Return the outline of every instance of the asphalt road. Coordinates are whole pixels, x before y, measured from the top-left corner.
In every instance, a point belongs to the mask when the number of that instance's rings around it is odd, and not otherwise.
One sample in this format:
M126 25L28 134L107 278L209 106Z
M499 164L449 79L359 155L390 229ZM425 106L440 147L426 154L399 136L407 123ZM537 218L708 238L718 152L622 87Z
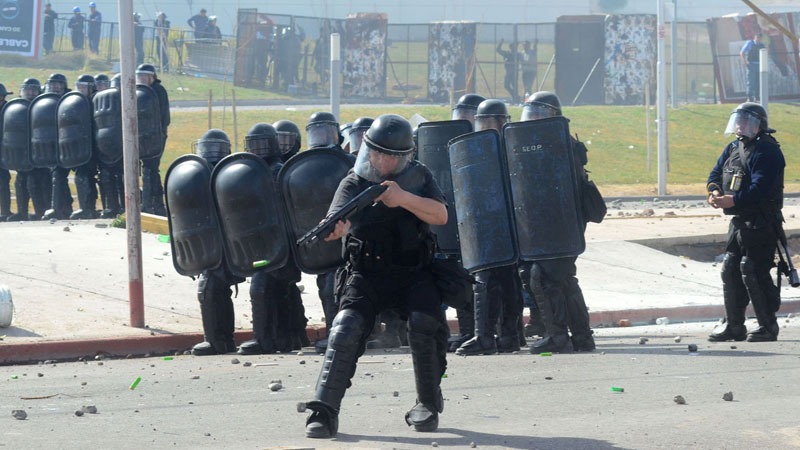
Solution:
M526 353L473 357L449 357L449 368L442 384L446 402L438 433L418 433L406 426L402 417L415 401L412 365L407 349L370 351L363 357L343 403L338 437L334 440L313 440L303 437L305 414L297 413L297 403L310 400L321 363L319 354L243 356L236 365L231 355L207 357L175 356L0 367L0 401L5 411L0 422L0 447L45 449L236 448L445 448L578 449L699 449L742 448L777 449L800 448L800 395L795 385L800 376L800 322L795 318L782 318L780 341L773 343L708 343L705 339L713 324L699 323L597 330L598 352L588 354L533 356ZM12 409L26 411L26 420L12 418ZM98 413L74 414L86 406L95 406ZM273 392L267 386L279 379L283 388ZM142 379L134 390L128 388L138 376ZM676 394L685 398L685 405L674 402ZM722 400L726 392L732 392L733 401ZM698 352L689 352L689 344L697 344Z

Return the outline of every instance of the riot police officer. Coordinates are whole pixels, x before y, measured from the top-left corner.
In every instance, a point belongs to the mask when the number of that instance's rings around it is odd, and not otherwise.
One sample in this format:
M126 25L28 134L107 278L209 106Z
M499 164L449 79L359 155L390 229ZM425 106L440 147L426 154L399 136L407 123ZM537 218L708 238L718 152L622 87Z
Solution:
M197 293L200 306L204 337L204 341L192 346L192 354L198 356L221 354L235 352L234 332L235 320L231 287L246 280L232 274L228 268L223 255L223 261L217 269L205 270L200 274ZM194 153L206 160L212 168L221 160L232 152L229 137L222 129L210 129L193 145Z
M530 345L530 352L535 354L549 352L593 351L596 347L590 326L588 310L576 276L575 257L566 257L520 264L520 276L523 286L530 294L536 302L545 326L545 336ZM541 91L530 95L523 107L521 121L544 119L550 117L562 116L560 100L556 94L546 91ZM584 167L587 162L586 147L571 136L575 174L577 180L587 176ZM585 231L586 223L580 224ZM537 290L541 295L534 295Z
M291 297L291 286L301 280L301 273L292 260L283 267L269 272L262 270L255 273L251 278L250 295L252 310L253 329L254 339L243 343L238 350L242 355L282 352L290 351L299 337L292 329L290 311L286 304ZM281 149L278 142L278 133L272 125L264 123L257 123L251 127L245 139L245 150L264 159L270 168L275 178L282 166L281 157Z
M359 151L363 141L363 136L372 124L374 119L367 117L358 117L352 124L352 125L348 131L348 137L350 144L350 153L357 156L358 151Z
M14 186L16 195L17 213L9 215L7 221L24 221L31 220L28 213L30 201L34 193L38 194L35 184L35 180L33 176L33 170L17 170ZM30 102L41 93L41 84L39 80L34 78L26 78L21 85L20 93L20 97ZM33 219L38 220L40 216Z
M313 401L306 406L313 411L306 421L306 436L314 438L333 438L338 432L338 417L341 401L356 369L357 359L364 352L365 343L377 314L388 308L399 308L408 318L408 333L416 381L417 403L406 415L406 422L418 431L435 431L438 426L438 414L444 409L440 383L446 368L446 354L447 326L441 306L441 299L429 267L433 254L433 238L430 234L429 224L441 225L447 222L448 215L444 197L427 168L412 159L414 149L411 125L400 116L388 114L377 117L367 132L354 169L341 181L329 211L336 212L351 199L372 185L381 184L389 188L376 199L376 204L354 214L350 220L337 222L335 230L325 239L329 241L342 239L347 262L345 281L339 290L340 308L333 321L329 341Z
M277 133L278 144L280 148L282 162L285 162L293 156L297 154L301 148L302 142L301 134L299 128L294 122L287 120L279 120L272 124Z
M469 93L460 97L452 111L452 120L467 120L474 125L475 117L478 105L486 99L478 94Z
M492 354L499 352L512 352L520 349L520 340L518 329L522 306L521 290L518 281L516 264L476 271L474 275L477 282L474 286L474 314L475 320L474 337L463 343L456 351L457 355L469 355ZM491 129L502 132L502 127L511 120L506 105L499 100L489 99L481 102L476 110L474 128L476 132ZM500 337L495 341L495 328L500 318Z
M51 92L60 95L62 95L69 91L68 83L66 78L64 74L60 73L52 73L48 78L45 84L45 92Z
M79 205L79 209L75 211L70 215L70 219L93 219L98 217L96 206L98 197L97 182L98 165L96 157L96 152L93 147L91 159L86 163L75 168L75 175L74 177ZM90 100L90 104L96 92L94 76L87 74L83 74L76 79L75 90ZM92 139L92 145L94 148L94 139Z
M151 87L158 96L163 139L161 151L157 157L142 159L142 212L163 216L166 214L163 191L159 167L164 146L167 139L167 133L170 122L169 101L167 92L156 75L155 67L151 64L140 64L136 70L136 76L137 84L143 84Z
M337 120L332 113L322 111L311 114L305 128L308 142L308 149L327 149L344 152L340 145L343 141ZM334 283L335 271L324 274L318 275L316 279L319 295L322 304L326 322L326 330L330 330L330 326L337 309L334 294ZM320 353L325 351L328 339L324 338L315 342L315 350Z
M125 206L122 149L122 134L121 99L119 89L121 75L117 74L110 80L108 89L99 90L93 99L95 131L99 170L98 181L103 208L100 214L100 218L114 218L123 212ZM105 76L101 74L96 77L96 82L99 77Z
M708 203L732 216L729 228L727 245L721 271L726 317L708 338L712 342L733 340L738 341L761 342L777 340L779 329L775 315L780 305L780 291L771 278L770 270L773 266L777 240L781 235L783 187L785 160L778 142L772 135L776 130L769 128L766 110L757 103L747 102L739 105L732 113L725 131L726 135L735 134L737 139L726 146L707 179ZM744 324L746 305L751 302L758 321L758 328L748 333Z
M6 169L0 168L0 221L6 221L11 214L10 205L11 205L10 192L10 172ZM0 83L0 114L2 111L2 107L7 103L6 98L10 94L7 90L4 84Z
M110 88L110 80L108 76L101 73L94 76L95 82L95 87L97 92L101 92L105 90Z

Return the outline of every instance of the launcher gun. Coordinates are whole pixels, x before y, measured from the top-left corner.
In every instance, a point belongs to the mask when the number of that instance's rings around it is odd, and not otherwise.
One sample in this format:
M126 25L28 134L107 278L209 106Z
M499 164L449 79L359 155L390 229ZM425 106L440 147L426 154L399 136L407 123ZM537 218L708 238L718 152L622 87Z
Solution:
M326 237L335 229L335 225L341 220L346 220L357 212L373 204L376 198L386 191L387 186L379 185L372 185L352 199L336 212L328 216L316 226L295 242L299 246L304 244L309 245L316 241L321 237Z

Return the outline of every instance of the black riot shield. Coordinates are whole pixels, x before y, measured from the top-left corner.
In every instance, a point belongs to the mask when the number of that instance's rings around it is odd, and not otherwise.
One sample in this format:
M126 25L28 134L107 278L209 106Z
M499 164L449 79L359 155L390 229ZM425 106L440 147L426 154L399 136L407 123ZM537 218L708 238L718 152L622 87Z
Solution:
M571 141L567 119L563 117L554 117L540 120L510 123L503 129L521 259L527 261L549 259L579 255L585 250L585 244Z
M12 100L5 104L0 112L2 116L2 138L0 142L0 167L8 170L27 171L34 169L30 162L29 133L29 124L28 113L30 101L20 98Z
M213 200L210 181L211 177L211 167L204 159L196 155L188 154L177 158L168 168L164 182L164 188L174 267L179 274L187 276L196 276L205 270L214 269L221 264L224 251L220 226Z
M518 249L511 205L511 197L500 135L494 130L485 130L460 136L450 141L449 152L453 184L453 188L463 266L470 272L513 264L518 261Z
M60 98L57 108L58 140L58 152L59 166L68 169L75 168L85 164L91 159L93 148L93 108L90 100L79 92L75 91L66 94Z
M93 98L95 139L98 155L100 162L109 165L117 163L122 159L123 155L122 121L121 112L121 100L119 90L115 88L110 88L95 94Z
M217 164L212 173L211 183L214 200L221 225L226 261L234 274L247 277L258 271L270 271L279 269L287 263L290 252L287 230L276 184L270 166L259 157L249 153L236 153L226 157Z
M45 93L36 97L31 103L29 109L30 139L31 144L30 155L32 165L36 168L49 168L58 166L58 137L57 108L60 95L53 93Z
M160 157L163 151L164 147L159 99L155 91L149 86L141 84L137 84L136 89L137 105L139 152L139 157L141 160Z
M447 224L440 226L431 226L431 230L436 234L439 249L443 254L456 255L460 253L457 221L452 206L454 202L450 162L448 150L448 144L451 139L472 132L472 124L466 120L450 120L448 121L426 122L419 125L418 130L418 160L426 166L431 171L436 182L444 194L447 201L451 206Z
M339 184L353 165L352 159L344 152L327 149L317 149L299 153L284 164L278 175L278 181L283 200L291 242L295 242L307 232L316 226L326 215ZM327 273L343 264L341 241L327 242L321 239L307 245L294 247L293 255L297 265L304 273L317 274Z

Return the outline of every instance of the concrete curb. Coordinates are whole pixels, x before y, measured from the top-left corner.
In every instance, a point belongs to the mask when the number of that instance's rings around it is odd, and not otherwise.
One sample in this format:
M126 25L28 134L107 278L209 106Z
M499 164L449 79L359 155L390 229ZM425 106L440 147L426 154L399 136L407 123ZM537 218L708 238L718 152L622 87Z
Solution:
M48 341L13 344L0 343L0 364L7 365L38 362L48 360L64 360L80 358L93 359L97 354L112 357L123 357L129 355L160 354L169 354L186 351L204 338L200 333L181 333L147 336L130 336L111 338L64 341ZM701 305L670 308L654 308L633 310L599 311L590 313L590 320L593 328L619 327L620 321L627 321L627 326L653 324L656 318L666 317L672 322L715 320L724 316L724 307L720 305ZM312 343L316 340L325 337L327 331L321 326L313 326L306 329L307 336ZM782 302L780 314L800 313L800 300ZM252 339L252 331L237 331L234 336L237 344ZM451 332L458 332L457 320L447 320ZM753 316L752 308L748 307L747 316Z

